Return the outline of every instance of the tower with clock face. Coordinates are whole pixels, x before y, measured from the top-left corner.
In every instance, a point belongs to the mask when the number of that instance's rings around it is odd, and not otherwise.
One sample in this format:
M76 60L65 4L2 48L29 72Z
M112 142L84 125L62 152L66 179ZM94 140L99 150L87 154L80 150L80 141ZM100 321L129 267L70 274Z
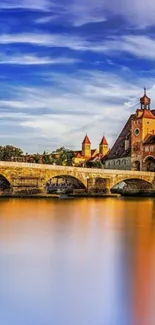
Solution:
M153 110L150 109L151 104L151 100L146 93L146 89L144 89L144 94L142 98L140 98L140 105L138 109L130 116L127 122L115 142L113 146L107 155L105 163L105 168L111 169L134 170L146 170L146 160L150 158L155 160L155 148L154 144L155 138L155 109ZM151 141L151 145L148 145L148 141Z
M155 117L152 113L150 109L151 100L150 99L146 94L146 89L144 89L144 95L140 100L141 107L137 110L135 116L134 114L131 120L131 157L132 169L138 169L142 170L143 162L143 153L144 147L143 145L144 141L148 135L149 134L154 134L155 128Z

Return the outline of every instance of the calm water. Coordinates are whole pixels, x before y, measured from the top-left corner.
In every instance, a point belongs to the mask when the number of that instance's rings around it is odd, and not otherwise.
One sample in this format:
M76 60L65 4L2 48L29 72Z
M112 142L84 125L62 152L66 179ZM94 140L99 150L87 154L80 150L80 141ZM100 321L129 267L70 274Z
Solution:
M0 200L0 325L155 325L155 200L151 199L138 200L134 199L100 199L58 200Z

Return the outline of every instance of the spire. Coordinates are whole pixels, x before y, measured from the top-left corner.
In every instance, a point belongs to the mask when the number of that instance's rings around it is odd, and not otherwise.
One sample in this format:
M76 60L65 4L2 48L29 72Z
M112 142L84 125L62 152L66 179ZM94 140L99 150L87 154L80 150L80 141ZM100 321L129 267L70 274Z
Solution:
M144 87L144 95L141 99L140 97L141 109L145 110L146 109L150 109L151 99L147 96L146 91L146 87Z
M146 87L144 87L144 96L146 96Z
M104 156L108 153L109 149L109 146L105 136L103 135L102 139L99 146L99 151L102 156Z
M100 143L100 145L108 145L108 143L104 135Z
M91 144L91 142L88 136L87 137L87 133L82 143L83 144Z

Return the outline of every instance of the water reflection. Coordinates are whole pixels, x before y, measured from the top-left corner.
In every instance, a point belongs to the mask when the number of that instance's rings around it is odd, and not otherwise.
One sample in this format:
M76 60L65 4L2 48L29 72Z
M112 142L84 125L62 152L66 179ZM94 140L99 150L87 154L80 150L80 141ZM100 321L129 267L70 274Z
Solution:
M124 199L83 199L67 201L49 200L0 200L0 207L0 312L0 324L7 325L46 325L50 324L61 325L155 325L155 319L154 305L155 297L155 200L149 199L138 200Z

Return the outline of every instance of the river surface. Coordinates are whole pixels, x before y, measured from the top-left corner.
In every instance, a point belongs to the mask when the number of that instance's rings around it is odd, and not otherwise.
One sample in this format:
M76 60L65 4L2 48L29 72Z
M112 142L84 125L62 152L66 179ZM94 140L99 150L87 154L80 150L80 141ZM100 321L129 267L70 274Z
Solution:
M69 200L27 199L0 199L0 325L155 325L155 199L136 199L110 198L108 199L81 199Z

